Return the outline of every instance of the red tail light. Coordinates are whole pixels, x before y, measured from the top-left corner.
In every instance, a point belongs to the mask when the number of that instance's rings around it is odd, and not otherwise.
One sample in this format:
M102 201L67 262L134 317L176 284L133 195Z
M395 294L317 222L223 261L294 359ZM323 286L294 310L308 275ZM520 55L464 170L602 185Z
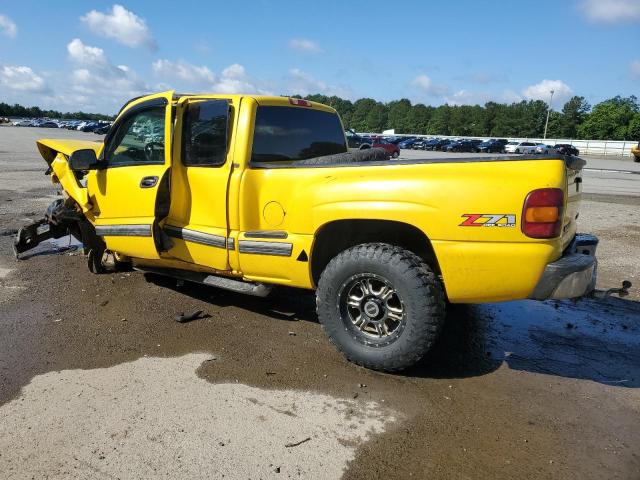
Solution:
M564 195L562 189L552 188L545 188L532 191L527 196L525 200L522 215L521 225L522 231L526 236L533 238L552 238L557 237L561 234L564 203Z
M301 106L310 107L312 106L311 102L307 101L308 100L293 98L289 98L289 101L291 105Z

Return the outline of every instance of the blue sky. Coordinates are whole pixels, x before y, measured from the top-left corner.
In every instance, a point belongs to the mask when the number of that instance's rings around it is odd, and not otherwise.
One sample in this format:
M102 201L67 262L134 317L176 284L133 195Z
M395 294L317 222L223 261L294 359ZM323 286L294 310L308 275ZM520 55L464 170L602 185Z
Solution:
M371 97L383 102L404 97L430 105L483 103L492 100L508 102L532 98L548 98L550 89L555 89L554 108L559 108L573 94L584 95L592 104L618 94L640 96L640 0L515 0L502 2L481 0L417 1L292 1L198 2L185 0L166 6L157 1L87 2L0 1L0 101L62 109L114 113L128 97L169 88L192 92L300 94L317 93L333 94L352 99Z

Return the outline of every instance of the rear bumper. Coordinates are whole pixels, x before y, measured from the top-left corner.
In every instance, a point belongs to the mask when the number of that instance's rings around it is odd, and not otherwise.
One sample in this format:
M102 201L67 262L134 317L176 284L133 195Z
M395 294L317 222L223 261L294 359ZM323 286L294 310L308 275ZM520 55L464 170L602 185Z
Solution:
M573 241L561 258L547 265L530 298L537 300L577 298L587 295L595 289L597 273L597 262L595 254L598 242L597 237L587 234L577 234Z

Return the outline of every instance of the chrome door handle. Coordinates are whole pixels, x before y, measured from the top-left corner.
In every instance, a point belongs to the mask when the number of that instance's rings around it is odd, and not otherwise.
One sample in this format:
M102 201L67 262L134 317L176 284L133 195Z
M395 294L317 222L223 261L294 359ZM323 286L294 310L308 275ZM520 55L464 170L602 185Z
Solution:
M143 177L140 183L140 188L150 188L155 187L158 181L158 177L156 176L146 176L148 177Z

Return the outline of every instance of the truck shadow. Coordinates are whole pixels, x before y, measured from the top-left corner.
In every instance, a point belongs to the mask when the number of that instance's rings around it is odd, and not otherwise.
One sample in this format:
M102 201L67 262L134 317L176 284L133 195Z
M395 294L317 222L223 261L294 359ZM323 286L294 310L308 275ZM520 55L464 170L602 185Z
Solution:
M511 369L592 381L613 386L636 388L640 386L640 302L613 298L605 300L556 301L540 302L527 300L483 305L450 305L442 333L430 353L418 364L401 374L410 377L439 378L464 378L489 374L505 364ZM234 306L278 320L318 322L315 310L315 298L312 292L288 288L277 288L268 298L258 298L194 284L177 288L175 280L152 274L145 274L147 280L165 288L171 288L196 299L222 307Z

